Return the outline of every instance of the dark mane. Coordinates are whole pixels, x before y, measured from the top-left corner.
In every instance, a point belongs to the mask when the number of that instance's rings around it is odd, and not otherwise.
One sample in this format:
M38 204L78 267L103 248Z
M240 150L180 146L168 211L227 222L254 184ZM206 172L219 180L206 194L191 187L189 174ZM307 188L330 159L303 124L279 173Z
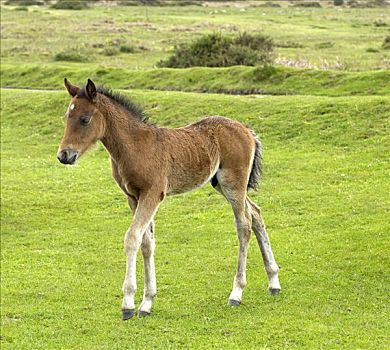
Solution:
M121 106L127 110L132 116L144 123L148 123L148 116L140 106L132 101L126 96L118 92L114 92L110 89L100 86L96 88L97 92L102 94L107 97L115 103ZM77 95L81 97L86 95L85 88L84 86Z
M97 88L97 92L100 93L109 98L113 101L126 109L130 114L138 119L143 122L147 123L148 119L148 117L142 108L137 104L132 101L126 96L120 93L116 92L114 92L110 89L105 88L105 87L100 86L98 87Z

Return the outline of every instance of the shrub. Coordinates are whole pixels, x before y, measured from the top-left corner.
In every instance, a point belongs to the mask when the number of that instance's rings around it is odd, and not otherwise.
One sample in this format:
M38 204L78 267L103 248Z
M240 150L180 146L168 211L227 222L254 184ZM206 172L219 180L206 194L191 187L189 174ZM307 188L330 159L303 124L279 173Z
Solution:
M27 6L40 5L44 5L44 2L40 0L7 0L5 3L5 5L10 5Z
M360 7L359 6L359 2L358 4L357 0L348 0L347 3L348 6L352 8Z
M380 18L379 20L375 20L373 24L375 25L373 26L380 27L385 27L389 25L385 22L383 22Z
M62 9L79 10L84 9L89 7L88 3L87 1L79 0L58 0L53 6L52 4L52 8L57 9Z
M344 2L344 0L334 0L334 6L342 6Z
M136 50L134 46L128 45L124 44L126 45L121 45L119 49L120 52L125 53L134 53Z
M264 3L259 6L261 7L281 7L281 5L277 3L267 1L267 2Z
M366 52L370 53L374 53L379 52L379 50L375 48L370 48L372 47L368 48L367 47Z
M293 41L288 41L288 40L286 41L280 41L275 43L276 48L277 47L286 48L301 48L306 47L301 43Z
M108 56L114 56L119 54L119 50L117 48L113 47L106 47L108 48L104 48L104 50L102 52L103 55Z
M198 0L173 0L169 1L165 0L121 0L117 3L122 6L138 6L142 5L153 6L202 6L202 2Z
M382 46L385 49L390 49L390 35L385 38L383 43Z
M122 0L118 2L118 5L123 6L138 6L141 4L137 1L139 0Z
M170 3L171 6L202 6L202 3L198 1L190 0L181 0L183 1L175 2Z
M276 74L277 70L276 71L275 67L268 65L264 65L266 66L261 66L257 67L253 70L252 75L253 80L258 82L261 81L268 79L275 74Z
M348 0L348 2L347 3L349 7L354 8L367 8L384 7L388 5L386 1L387 0L380 0L364 1Z
M316 50L317 49L324 49L331 48L335 45L334 44L333 42L322 42L315 45Z
M158 67L170 67L183 68L195 66L220 67L224 67L236 65L245 65L250 66L268 64L273 62L273 43L270 38L259 34L254 35L243 33L234 38L217 33L204 35L192 43L179 45L174 48L174 53L165 61L159 61Z
M293 5L295 7L305 7L320 8L322 7L320 3L318 2L298 2Z
M90 60L89 56L86 55L77 50L78 49L74 50L71 49L71 50L59 52L60 53L55 54L54 59L56 61L61 61L80 62L86 62Z
M387 0L374 0L373 2L375 6L382 7L384 7L388 5L389 4L385 1Z

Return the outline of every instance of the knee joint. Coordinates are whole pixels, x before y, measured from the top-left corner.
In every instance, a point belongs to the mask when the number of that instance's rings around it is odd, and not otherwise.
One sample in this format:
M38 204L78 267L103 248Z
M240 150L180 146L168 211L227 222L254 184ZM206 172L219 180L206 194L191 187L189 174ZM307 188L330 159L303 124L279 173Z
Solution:
M154 251L154 247L153 247L152 243L148 242L149 243L142 243L141 246L141 250L144 257L148 257L152 256Z
M128 253L132 251L137 251L140 245L140 240L135 234L127 233L124 242L124 248L126 253Z

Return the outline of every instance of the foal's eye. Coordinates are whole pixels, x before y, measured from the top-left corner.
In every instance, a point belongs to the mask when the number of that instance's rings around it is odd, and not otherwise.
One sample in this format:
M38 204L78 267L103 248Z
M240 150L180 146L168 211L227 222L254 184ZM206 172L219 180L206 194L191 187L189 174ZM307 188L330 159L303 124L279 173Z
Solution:
M80 121L81 125L85 126L89 124L91 119L91 116L82 116L81 118L80 116Z

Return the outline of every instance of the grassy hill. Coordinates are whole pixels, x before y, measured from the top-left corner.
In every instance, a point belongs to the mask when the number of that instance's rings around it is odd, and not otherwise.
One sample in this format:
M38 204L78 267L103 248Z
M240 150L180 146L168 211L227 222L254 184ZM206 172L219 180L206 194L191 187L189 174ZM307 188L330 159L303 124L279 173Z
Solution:
M388 95L390 90L390 71L382 70L378 71L354 72L289 68L280 66L252 67L239 66L226 68L213 68L199 67L184 69L157 69L141 71L96 66L80 67L74 66L30 65L17 66L5 63L2 67L1 81L3 87L42 89L63 89L63 78L65 77L78 84L84 84L87 78L92 78L96 83L122 89L135 88L139 89L168 90L238 94L306 95L334 96L353 95Z

